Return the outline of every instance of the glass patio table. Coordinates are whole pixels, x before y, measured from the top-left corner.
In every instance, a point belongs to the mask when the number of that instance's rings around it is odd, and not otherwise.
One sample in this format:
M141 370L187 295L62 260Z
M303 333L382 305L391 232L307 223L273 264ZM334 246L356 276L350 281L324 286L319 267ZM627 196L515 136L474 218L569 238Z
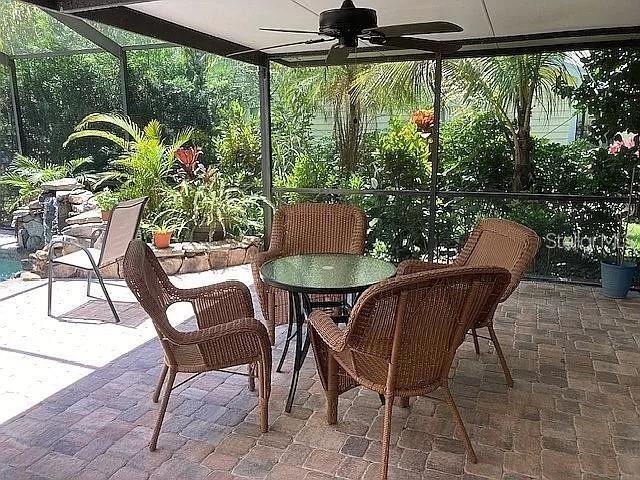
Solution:
M360 255L346 254L308 254L278 258L265 263L260 270L262 281L271 286L287 291L289 295L289 327L283 353L276 371L280 371L291 339L295 337L295 355L291 383L285 411L290 413L295 395L300 371L308 352L310 342L309 333L303 340L303 330L306 319L313 308L339 307L346 314L340 316L346 319L351 306L346 301L347 295L351 296L353 302L357 296L369 287L395 275L396 270L393 264L379 259ZM343 301L312 301L309 294L341 294ZM292 335L294 323L296 330Z

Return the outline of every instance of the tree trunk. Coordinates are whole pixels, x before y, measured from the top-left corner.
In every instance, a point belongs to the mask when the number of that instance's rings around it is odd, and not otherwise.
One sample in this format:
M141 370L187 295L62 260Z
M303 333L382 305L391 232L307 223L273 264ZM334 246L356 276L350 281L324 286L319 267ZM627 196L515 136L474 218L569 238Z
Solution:
M532 106L532 97L521 96L521 101L517 107L517 130L513 138L515 155L514 170L512 181L512 191L517 192L530 189L532 178L531 151L532 147L530 127L530 121Z
M349 93L346 105L337 105L335 112L334 128L338 151L340 155L341 167L346 174L352 173L357 165L364 135L364 127L365 123L363 117L362 109L353 95Z
M513 140L514 141L515 159L514 172L512 180L512 190L515 192L526 190L530 187L532 178L531 157L531 137L529 131L518 130Z

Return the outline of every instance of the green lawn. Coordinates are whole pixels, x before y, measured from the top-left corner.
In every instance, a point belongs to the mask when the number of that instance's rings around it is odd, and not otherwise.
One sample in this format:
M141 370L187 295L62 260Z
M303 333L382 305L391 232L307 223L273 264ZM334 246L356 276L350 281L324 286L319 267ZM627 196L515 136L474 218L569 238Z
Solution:
M634 223L630 223L628 227L627 233L628 241L628 247L640 252L640 224Z

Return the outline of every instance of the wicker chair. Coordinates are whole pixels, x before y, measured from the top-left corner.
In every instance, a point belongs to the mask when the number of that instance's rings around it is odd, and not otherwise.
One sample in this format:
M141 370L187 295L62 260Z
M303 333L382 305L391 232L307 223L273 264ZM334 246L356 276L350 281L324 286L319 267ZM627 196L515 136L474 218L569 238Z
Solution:
M159 382L152 399L157 404L167 372L168 376L156 425L149 448L155 450L162 423L176 376L179 372L196 374L245 364L249 365L249 390L255 389L254 371L258 371L260 426L263 432L268 431L268 402L271 384L271 347L266 329L259 321L255 320L251 296L247 287L243 283L230 281L199 288L179 289L171 283L151 250L144 242L136 240L131 242L127 250L123 265L126 282L152 320L164 350L164 364ZM185 332L176 330L168 321L166 310L172 303L190 302L193 307L198 325L198 330Z
M424 262L417 260L408 260L400 263L397 271L399 275L444 268L474 266L497 266L505 268L511 273L510 283L499 301L504 302L518 286L527 268L537 253L540 243L540 239L536 233L527 227L512 221L501 219L484 219L476 226L455 261L451 265ZM482 337L491 341L494 345L508 385L513 387L513 381L504 355L493 327L493 312L487 315L479 318L471 329L476 353L479 354L479 347L477 329L487 327L490 337Z
M337 204L303 203L279 208L274 217L270 245L267 251L258 254L252 264L253 273L261 307L268 329L270 340L274 344L276 326L288 323L288 297L287 292L271 287L263 283L260 276L260 270L263 264L272 259L287 256L305 254L340 253L364 254L367 223L364 212L359 208L351 205Z
M329 351L327 361L318 368L325 368L327 408L327 420L330 425L337 422L338 396L341 392L337 370L343 370L359 384L385 396L385 412L382 443L382 476L385 480L388 464L392 408L395 396L406 397L426 394L441 388L462 436L470 459L475 462L476 456L448 386L448 374L458 346L463 342L465 334L478 316L487 315L494 310L511 277L506 269L490 267L470 267L457 269L433 271L395 277L370 288L359 299L352 312L350 321L346 329L340 329L324 311L316 310L309 316L314 350L321 344Z

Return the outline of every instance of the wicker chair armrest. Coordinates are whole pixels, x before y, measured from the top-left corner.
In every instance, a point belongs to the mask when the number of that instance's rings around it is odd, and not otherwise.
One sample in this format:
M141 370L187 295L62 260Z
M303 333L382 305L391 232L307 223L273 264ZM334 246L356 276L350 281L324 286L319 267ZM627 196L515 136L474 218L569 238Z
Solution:
M397 275L404 275L422 272L451 267L454 265L420 261L422 260L406 260L401 262L400 262L397 268Z
M347 331L339 329L337 326L328 314L320 310L314 310L309 317L310 324L328 347L337 352L344 350L346 343Z
M193 306L198 324L203 328L244 318L253 318L254 312L252 298L248 287L243 283L236 281L228 281L206 286L184 289L173 286L171 292L175 302L190 302Z
M242 334L254 335L259 342L264 351L270 351L271 347L266 329L263 324L253 318L243 318L206 328L186 332L176 331L172 332L171 337L167 336L168 341L177 345L195 345L203 343L222 339L226 337L233 337Z

